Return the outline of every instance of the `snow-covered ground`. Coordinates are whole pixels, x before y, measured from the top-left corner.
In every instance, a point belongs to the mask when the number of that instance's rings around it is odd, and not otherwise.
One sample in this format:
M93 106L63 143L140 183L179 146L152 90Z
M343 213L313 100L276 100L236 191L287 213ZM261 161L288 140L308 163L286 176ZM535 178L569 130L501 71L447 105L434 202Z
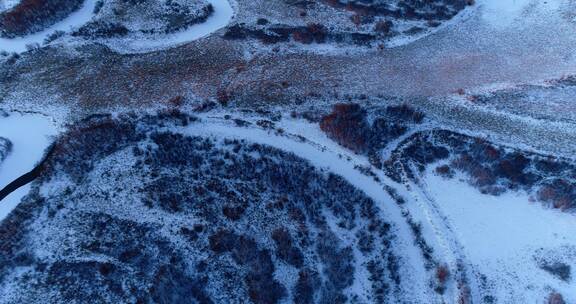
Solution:
M143 53L166 48L178 46L207 36L228 25L234 16L234 10L228 0L206 0L214 7L214 13L203 23L193 25L182 31L171 34L163 35L147 35L143 34L128 38L108 39L103 42L116 51L122 53Z
M455 179L447 180L428 172L422 180L421 187L410 183L407 189L376 172L383 183L377 182L359 171L358 166L371 167L364 156L357 155L340 147L329 139L314 125L301 120L286 118L276 124L286 132L282 135L252 127L237 127L223 120L203 118L203 123L191 125L184 132L188 134L236 138L273 146L295 154L308 160L316 166L340 175L378 202L400 230L398 237L402 243L414 239L409 231L402 230L406 219L401 216L402 208L409 210L415 220L424 223L423 234L428 242L434 247L436 255L453 269L456 262L463 267L473 299L492 297L495 303L543 303L552 292L559 292L569 304L576 300L576 284L572 278L565 281L543 269L543 265L564 264L576 270L576 222L573 215L543 208L540 204L532 202L526 194L510 193L499 196L484 195L466 183ZM401 248L416 269L415 276L420 287L412 289L426 290L426 271L415 266L424 262L418 255L418 250L409 244L402 244ZM408 200L405 207L396 206L382 188L383 184L391 185ZM449 286L447 294L456 296L443 301L457 302L457 290ZM416 296L422 301L428 301L435 295L422 293ZM300 141L292 135L305 137L307 141Z
M402 271L406 276L401 289L414 291L407 297L417 303L436 302L457 303L459 292L456 287L457 281L451 280L445 294L441 296L430 288L435 274L425 269L425 262L418 247L414 243L414 238L404 214L408 209L414 220L423 224L423 236L434 249L434 255L453 270L462 265L474 300L492 296L495 303L541 303L553 292L560 292L569 303L576 301L576 286L573 278L564 280L543 269L542 264L562 263L576 270L576 222L573 215L543 208L540 204L534 203L524 194L510 193L499 196L484 195L466 183L457 179L444 179L429 172L424 175L419 186L411 183L399 184L388 179L380 172L376 172L379 181L359 170L360 167L371 168L368 160L341 147L332 141L314 124L287 117L276 123L277 130L257 127L253 124L259 118L241 117L253 123L246 127L236 126L233 120L223 119L224 114L211 113L201 116L201 121L178 130L185 134L240 139L272 146L294 154L307 160L320 169L338 174L375 200L386 216L386 220L394 224L396 237L394 247L397 254L403 258ZM57 130L48 118L38 115L14 113L7 118L0 119L0 137L6 137L14 143L14 151L0 167L0 187L31 169L40 159L50 140L48 136L56 134ZM16 206L29 187L23 187L0 203L0 221ZM398 206L384 189L384 185L393 186L407 201L405 205ZM357 273L354 288L360 289L368 282L362 273ZM278 127L285 131L277 133Z
M4 187L17 178L33 169L43 156L46 148L51 144L51 136L57 135L57 128L51 119L45 116L38 114L22 114L14 112L7 117L0 117L0 136L9 140L13 143L12 151L0 166L0 189ZM0 202L0 221L4 219L17 205L23 197L29 192L30 186L26 185L15 191L1 201Z
M0 0L0 12L2 12L8 10L17 5L20 1L18 0Z
M509 25L520 16L522 12L530 3L535 2L532 0L483 0L477 2L482 8L482 18L489 23L495 26L505 26Z
M532 203L527 195L518 193L507 193L500 196L484 195L467 183L456 179L446 179L428 172L423 180L424 190L440 209L454 230L468 257L480 272L487 277L487 284L491 294L495 299L494 303L543 303L552 291L558 291L568 303L576 303L576 284L574 278L564 281L541 268L542 263L563 263L571 266L572 272L576 267L576 221L573 214L563 213L557 210L545 209L538 203Z
M228 0L207 0L214 8L214 13L205 22L191 26L184 30L173 34L163 35L140 35L129 38L109 39L101 41L116 51L123 53L142 53L177 46L206 36L224 27L231 21L234 14L233 8ZM71 29L79 27L88 22L92 19L96 0L86 0L80 9L56 24L40 32L23 37L11 39L5 38L0 38L0 51L21 53L27 50L27 46L31 46L35 44L41 45L48 36L56 31L60 31L69 32Z
M398 190L403 194L407 193L403 186L390 180L380 172L375 172L381 181L376 181L373 177L363 174L359 168L372 168L366 156L358 155L341 147L326 136L319 128L317 124L312 124L302 120L286 118L276 123L277 127L285 131L280 134L272 130L265 130L255 127L236 127L232 121L210 115L210 117L202 117L202 122L192 124L181 132L190 135L212 136L223 138L243 139L252 142L272 146L294 154L307 160L317 168L329 171L341 176L374 200L387 216L386 220L395 224L397 228L395 243L396 252L404 259L402 274L405 274L402 289L411 292L408 296L414 303L441 302L452 303L458 303L459 292L456 281L451 281L444 295L439 295L431 289L430 284L434 281L435 275L424 268L425 262L418 247L414 244L414 236L403 213L407 211L399 207L384 189L384 185L389 185ZM443 231L436 231L440 223L432 223L433 219L418 210L410 210L416 220L423 225L422 230L427 242L431 245L441 262L446 262L454 270L458 261L466 258L458 252L451 252L452 245L447 243L455 238L451 235L438 235ZM464 273L468 278L468 283L473 296L479 297L478 285L470 275L471 270L464 269ZM358 277L355 282L355 287L362 282L362 278ZM414 199L406 195L409 202ZM254 120L243 117L254 123Z
M92 18L95 5L97 1L95 0L85 0L80 9L72 13L63 20L42 31L22 37L10 39L6 38L0 38L0 51L13 52L20 53L26 51L29 44L31 46L37 44L41 45L48 36L56 31L63 31L67 32L71 29L82 25L89 21Z

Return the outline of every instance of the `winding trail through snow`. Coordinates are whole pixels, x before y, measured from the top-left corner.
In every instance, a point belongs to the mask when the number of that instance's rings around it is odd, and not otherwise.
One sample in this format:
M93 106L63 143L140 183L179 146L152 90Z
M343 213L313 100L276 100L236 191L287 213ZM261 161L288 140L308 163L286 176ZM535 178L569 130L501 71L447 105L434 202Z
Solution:
M10 9L19 3L19 0L0 0L0 13L9 9Z
M143 53L161 49L170 48L205 37L222 28L228 25L234 16L234 11L229 0L207 0L214 8L214 12L205 22L193 25L182 31L171 34L156 36L140 36L135 39L108 39L103 42L116 51L123 53ZM56 31L61 31L68 32L72 29L80 27L91 20L94 15L93 13L97 0L85 0L81 8L71 14L63 20L48 28L40 32L17 38L12 39L4 38L0 38L0 51L20 53L27 50L27 46L37 44L42 45L44 41L48 36Z
M394 250L403 260L402 272L405 279L402 283L402 289L411 291L411 294L402 295L409 298L408 302L419 303L424 303L439 296L427 286L429 275L424 266L425 262L414 242L414 237L408 225L393 200L383 189L383 185L358 170L357 165L366 165L364 160L349 157L349 152L329 140L323 141L316 141L322 133L309 123L290 122L282 121L277 125L286 131L278 134L275 130L268 130L257 127L237 127L232 121L228 121L220 117L202 117L202 121L183 128L181 132L187 135L212 136L220 138L228 138L241 139L274 147L294 154L308 161L317 168L326 170L341 176L358 189L373 199L387 217L385 220L394 224L398 236L394 240L395 245Z

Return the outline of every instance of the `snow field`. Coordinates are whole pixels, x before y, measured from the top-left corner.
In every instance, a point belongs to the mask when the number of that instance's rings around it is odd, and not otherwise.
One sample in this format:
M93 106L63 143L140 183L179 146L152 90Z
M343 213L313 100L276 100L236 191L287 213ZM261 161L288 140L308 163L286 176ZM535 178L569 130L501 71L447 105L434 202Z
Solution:
M12 142L13 148L4 162L0 166L0 189L4 187L17 178L33 169L43 156L46 148L50 145L51 141L50 137L56 135L58 131L55 125L48 117L37 114L22 114L13 112L7 117L0 117L0 137L4 137ZM18 204L22 198L30 191L30 185L26 185L12 193L0 202L0 221L4 219Z

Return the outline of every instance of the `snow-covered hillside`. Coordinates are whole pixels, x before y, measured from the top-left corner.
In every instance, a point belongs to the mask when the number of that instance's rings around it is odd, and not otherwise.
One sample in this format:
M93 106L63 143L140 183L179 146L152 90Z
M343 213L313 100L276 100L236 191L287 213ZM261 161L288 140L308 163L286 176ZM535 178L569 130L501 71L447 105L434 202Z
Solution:
M396 304L576 304L576 62L576 4L569 0L0 0L0 139L0 303L115 303Z

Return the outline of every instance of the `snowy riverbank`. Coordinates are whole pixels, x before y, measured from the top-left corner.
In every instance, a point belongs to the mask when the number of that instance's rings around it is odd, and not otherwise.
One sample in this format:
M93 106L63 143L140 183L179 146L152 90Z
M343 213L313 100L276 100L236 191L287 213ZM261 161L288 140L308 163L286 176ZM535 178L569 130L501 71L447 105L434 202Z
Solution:
M191 26L185 30L171 34L163 35L139 35L134 37L113 39L106 39L98 42L104 43L115 50L122 53L142 53L160 49L169 48L202 38L226 26L233 19L234 11L229 1L225 0L207 0L214 7L214 12L205 22ZM42 45L45 39L51 34L57 31L61 31L68 32L72 29L77 28L90 21L94 15L94 8L96 4L97 0L86 0L80 9L56 24L40 32L22 37L12 39L0 38L0 51L20 53L26 51L29 46Z
M17 178L33 169L36 164L40 161L44 154L45 150L51 143L51 136L57 135L57 129L51 119L45 116L38 114L30 114L10 113L10 116L0 118L0 137L7 138L13 145L12 150L6 159L0 166L0 189L4 187ZM30 184L20 188L8 196L0 202L0 221L4 219L17 205L20 201L22 197L26 195L30 188Z
M184 30L175 33L163 35L140 35L128 38L110 39L103 40L102 42L119 53L124 53L128 54L135 53L144 53L174 47L196 40L200 39L209 35L228 25L234 16L234 10L228 0L206 0L214 7L214 12L205 22L193 25Z

